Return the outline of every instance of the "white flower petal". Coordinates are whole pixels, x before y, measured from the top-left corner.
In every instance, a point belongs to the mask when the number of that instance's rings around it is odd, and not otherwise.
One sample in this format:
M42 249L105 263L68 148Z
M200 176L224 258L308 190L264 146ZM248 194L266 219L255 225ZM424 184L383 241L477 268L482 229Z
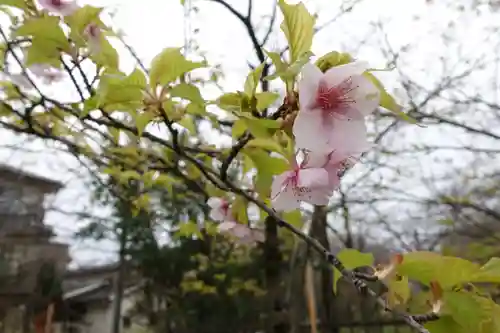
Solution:
M316 205L321 205L321 206L329 204L329 200L333 193L334 189L333 187L329 186L322 186L320 187L314 188L311 192L306 194L307 195L303 195L302 200L311 204Z
M321 153L328 153L333 150L332 146L335 144L331 141L331 137L333 129L333 122L336 120L332 117L324 116L322 110L317 109L313 110L300 110L294 122L293 129L293 133L295 137L295 143L297 148L304 149Z
M353 106L361 115L365 116L371 113L378 107L380 100L380 92L376 86L369 80L363 76L357 76L352 78L352 83L353 87L357 87L348 94L355 102Z
M292 190L292 186L287 186L284 190L280 192L277 196L273 197L271 202L274 209L277 211L287 212L292 211L300 207L300 203L299 199Z
M320 79L323 77L323 74L319 68L313 64L307 62L302 69L301 74L301 79L298 84L299 98L300 108L303 109L308 108L308 106L314 103L316 96Z
M367 131L365 123L363 120L354 120L348 121L340 120L336 120L334 126L334 130L331 132L329 144L331 142L331 151L335 150L346 154L362 152L369 148L369 144L367 138Z
M209 215L210 219L214 220L215 221L221 221L225 220L226 216L226 215L224 211L220 209L214 208L215 209L211 209Z
M369 66L367 62L361 61L352 62L347 64L342 65L333 67L324 73L324 79L330 88L338 85L347 79L357 76L361 75L367 70Z
M301 169L298 176L299 182L298 187L304 187L311 188L323 186L328 182L328 174L326 170L322 168L310 168L306 169Z
M217 197L210 197L207 201L207 205L212 208L221 208L223 205L225 201L224 199Z

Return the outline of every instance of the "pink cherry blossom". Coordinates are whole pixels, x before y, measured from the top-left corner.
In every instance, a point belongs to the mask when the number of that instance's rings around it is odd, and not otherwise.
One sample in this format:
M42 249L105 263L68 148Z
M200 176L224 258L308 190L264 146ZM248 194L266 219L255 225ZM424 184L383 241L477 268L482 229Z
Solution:
M73 14L79 7L76 2L77 1L71 0L67 1L63 0L37 0L42 8L47 10L58 15L67 16Z
M300 109L294 123L293 130L297 147L319 152L328 152L338 148L358 150L358 147L366 144L366 127L364 121L364 117L373 111L379 105L379 91L370 81L362 75L367 68L367 64L363 62L354 62L349 64L333 67L323 74L319 68L309 63L305 65L302 71L302 77L299 83L299 95Z
M13 74L7 75L10 79L14 85L18 86L19 88L28 90L33 88L33 86L31 82L28 77L25 74L19 73L15 74Z
M89 23L85 28L83 32L83 34L88 44L88 48L91 53L95 53L99 52L100 48L101 38L102 32L98 25L94 23Z
M328 174L328 181L322 184L316 188L316 193L332 194L334 190L338 189L340 185L340 179L343 172L354 165L363 152L367 150L370 146L366 146L363 150L358 152L338 151L333 151L327 154L312 152L308 152L304 162L306 167L315 168L319 167L325 169Z
M246 225L237 222L231 221L224 221L218 227L219 232L228 234L238 239L238 243L243 244L252 244L256 242L262 242L265 240L265 236L262 230L255 229L251 228Z
M212 220L217 221L221 221L231 220L231 217L230 206L228 201L222 198L216 197L212 197L207 200L207 204L211 209L209 215Z
M33 73L37 77L42 79L44 83L48 84L52 84L53 83L61 80L64 76L63 72L55 68L45 64L34 64L29 67L28 70Z
M271 190L271 198L273 207L278 211L291 211L300 207L300 202L305 201L317 205L327 205L331 193L325 192L322 186L328 182L328 173L323 167L309 167L303 163L299 166L294 160L292 163L292 170L287 171L280 175L276 176L273 180Z

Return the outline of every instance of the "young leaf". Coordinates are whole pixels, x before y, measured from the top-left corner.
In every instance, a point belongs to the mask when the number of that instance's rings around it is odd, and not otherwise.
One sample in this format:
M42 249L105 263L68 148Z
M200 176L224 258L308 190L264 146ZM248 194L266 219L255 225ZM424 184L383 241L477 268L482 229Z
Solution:
M388 291L387 296L388 305L393 308L399 305L405 304L411 296L411 291L409 285L408 278L403 276L400 280L393 279L388 281L387 285Z
M92 23L96 23L101 27L102 23L100 19L100 15L104 8L100 7L96 7L88 5L84 5L78 9L70 15L64 17L65 21L71 28L74 35L81 35L84 30L88 24Z
M150 81L152 86L161 85L166 85L174 81L186 73L198 68L205 67L205 64L200 62L194 62L187 60L181 52L179 48L166 48L153 59L152 61L150 73Z
M310 50L314 33L315 17L310 14L303 3L301 2L295 5L289 5L283 0L279 0L278 4L284 16L284 20L280 26L288 41L290 49L290 63L294 63L304 53Z
M51 44L46 42L46 40L37 36L32 38L32 43L27 49L26 55L25 64L28 67L35 64L46 64L58 69L61 65L59 50Z
M281 58L280 54L276 52L265 51L266 53L273 63L275 67L275 73L266 77L265 79L268 80L273 80L278 77L279 77L279 73L281 73L285 72L288 67L288 63L287 65Z
M142 136L142 134L147 125L149 124L154 117L154 114L153 114L149 112L143 112L135 114L135 121L136 127L138 134L138 136Z
M216 101L217 106L218 106L222 109L232 112L236 111L240 111L241 107L241 103L243 96L243 94L239 93L226 93L219 97Z
M27 9L27 2L24 0L0 0L0 5L4 5L14 7L16 7L20 9Z
M463 328L470 332L480 332L480 327L483 321L487 321L491 316L490 304L488 304L488 300L472 293L464 292L444 292L443 297L445 304L445 312L450 314L455 321Z
M103 37L101 39L100 46L98 52L91 52L90 58L98 65L105 68L114 70L118 70L119 64L119 56L116 50L111 44L108 39Z
M354 59L347 53L340 53L336 51L332 51L324 55L318 59L315 63L315 64L322 72L326 72L329 69L333 67L349 63Z
M71 52L71 47L67 38L59 24L59 18L54 16L43 16L41 17L27 19L15 32L15 36L31 36L43 41L46 45L46 48L50 48L62 50L67 52Z
M491 258L485 265L481 267L479 271L475 274L471 280L471 282L481 282L500 283L500 258Z
M443 256L437 253L422 251L420 252L411 252L404 255L404 259L398 268L398 272L403 275L427 285L434 280L440 284L444 289L454 286L454 285L471 281L479 270L479 265L457 257Z
M243 118L245 122L247 127L253 136L257 138L270 138L273 132L269 129L278 129L281 125L277 122L273 120L265 119Z
M266 91L267 92L263 92L255 94L255 97L257 101L257 106L256 106L258 111L261 111L271 106L277 99L280 95L277 93Z
M285 156L284 152L283 147L276 142L275 140L271 139L256 138L248 142L247 147L252 147L265 149L273 152L277 152Z
M424 327L429 330L430 333L447 333L451 332L456 333L465 333L469 331L460 326L453 318L453 317L449 315L444 315L446 316L442 316L437 320L428 322L424 324Z
M365 72L364 75L379 89L380 93L380 106L394 113L402 119L410 123L417 124L418 122L417 120L409 116L402 111L402 106L399 105L395 100L385 89L383 85L373 74L369 72Z
M198 88L198 87L195 86L191 84L185 83L181 83L179 84L174 86L170 89L170 93L171 97L179 97L190 101L197 104L203 105L206 103L205 102Z
M259 83L265 63L262 63L253 71L249 73L246 79L244 86L244 92L250 97L254 96L255 93Z
M233 138L237 138L244 134L244 133L247 129L247 125L244 119L239 119L235 121L232 127L232 136Z
M107 72L101 76L101 80L97 91L98 95L98 106L104 106L106 110L112 111L121 107L131 110L135 112L138 107L142 105L143 91L146 86L146 79L144 73L138 69L135 69L128 77L120 73Z
M342 262L347 269L352 269L367 266L372 266L374 259L373 254L369 253L362 253L357 250L353 249L343 249L337 254L337 258ZM341 273L334 267L333 288L334 292L336 292L337 282L341 278Z

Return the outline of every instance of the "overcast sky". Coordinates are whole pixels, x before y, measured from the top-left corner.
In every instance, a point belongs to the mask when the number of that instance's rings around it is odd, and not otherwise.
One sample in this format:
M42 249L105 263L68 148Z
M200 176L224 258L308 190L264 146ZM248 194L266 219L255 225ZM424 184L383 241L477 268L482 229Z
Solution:
M410 73L423 85L431 85L436 77L431 72L439 73L441 69L432 66L432 60L440 56L452 56L458 52L451 47L443 47L440 34L456 21L460 22L454 31L455 37L460 38L468 53L478 52L476 45L484 34L484 26L492 24L495 16L485 13L478 21L476 14L465 12L460 14L454 9L447 8L449 1L439 1L431 6L424 0L365 0L354 6L353 10L319 32L314 41L313 52L318 55L334 50L351 50L357 58L370 61L372 67L385 67L384 58L380 53L377 46L384 42L376 26L378 22L383 22L388 41L396 51L410 43L416 45L405 60ZM182 46L184 42L184 11L178 0L97 0L78 3L105 6L113 14L113 25L125 32L125 38L146 64L165 47ZM224 88L229 91L240 89L247 71L247 59L255 61L253 51L243 26L220 5L208 0L191 1L193 6L199 7L199 12L191 17L191 29L200 29L195 38L211 63L221 63L225 73ZM55 202L61 209L70 210L76 207L84 208L85 189L79 179L67 169L79 168L76 162L68 157L45 148L41 154L39 144L26 144L25 139L2 133L6 145L23 142L23 148L32 148L38 152L31 153L18 149L0 149L0 158L8 163L64 182L66 187L57 197ZM114 255L113 246L109 244L75 241L71 236L82 225L74 217L53 213L48 216L47 223L54 225L60 241L71 242L74 265L96 264L110 260ZM308 8L319 15L318 25L322 25L340 13L340 1L326 0L305 1ZM254 0L257 5L253 14L254 24L261 22L262 15L269 15L274 0ZM285 44L281 33L277 29L267 48L279 48ZM62 94L68 99L75 93L64 86L58 86L49 89L60 98ZM122 63L123 69L129 71L135 64L133 59L120 47L123 54ZM229 1L238 9L246 10L246 0ZM381 73L381 77L391 85L395 76L391 73ZM206 97L214 97L215 91L204 91ZM420 132L422 137L435 135L430 132ZM358 48L366 40L368 45ZM349 7L350 2L344 2L344 7Z

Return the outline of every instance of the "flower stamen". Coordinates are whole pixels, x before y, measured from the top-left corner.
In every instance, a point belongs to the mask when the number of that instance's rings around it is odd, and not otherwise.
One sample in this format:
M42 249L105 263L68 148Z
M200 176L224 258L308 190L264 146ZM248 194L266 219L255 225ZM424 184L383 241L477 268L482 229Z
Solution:
M350 93L359 86L353 86L352 78L350 77L335 86L329 87L326 81L322 80L319 83L314 107L333 115L337 114L340 115L344 115L348 110L351 105L356 103L355 99L349 96Z

